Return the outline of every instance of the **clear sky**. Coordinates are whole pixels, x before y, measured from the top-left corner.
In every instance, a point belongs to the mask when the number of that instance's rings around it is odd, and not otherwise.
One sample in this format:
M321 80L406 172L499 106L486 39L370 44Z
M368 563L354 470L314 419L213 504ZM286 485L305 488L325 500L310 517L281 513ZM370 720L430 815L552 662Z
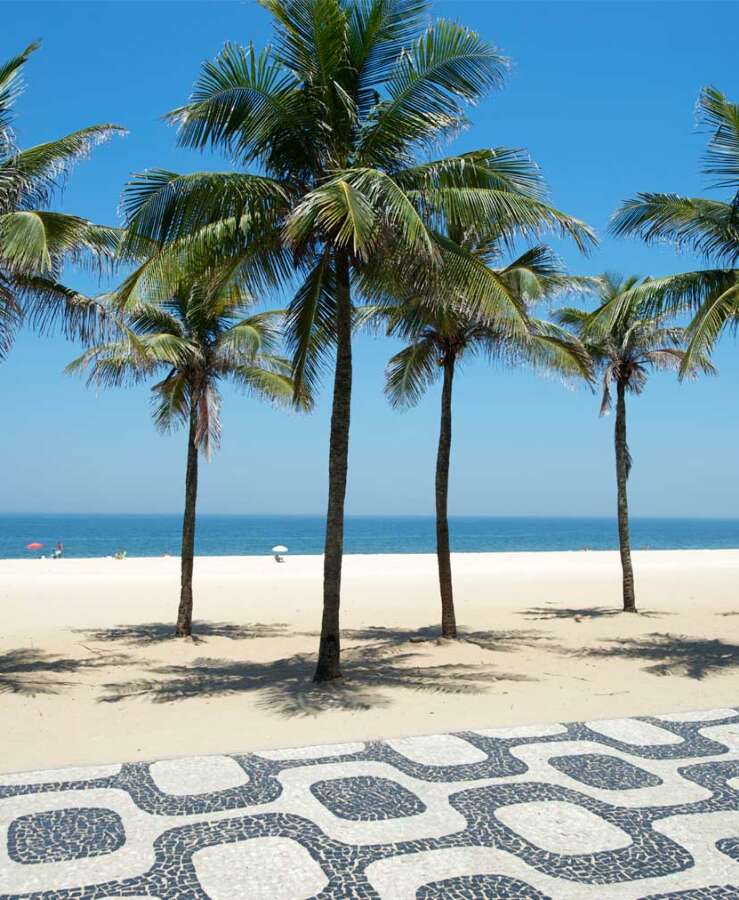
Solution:
M587 260L561 241L554 244L572 271L587 274L608 270L657 275L695 266L698 260L606 236L607 219L620 201L643 189L706 193L698 168L706 139L695 130L694 105L701 87L712 83L739 100L736 36L739 31L738 3L472 2L435 2L434 12L474 27L513 59L507 86L472 112L473 127L454 144L456 149L501 145L526 147L542 167L556 205L596 227L601 246ZM19 104L18 138L24 147L90 124L115 121L129 129L129 135L100 148L76 170L58 206L101 222L116 223L120 190L130 173L152 166L184 171L229 168L227 161L179 150L162 114L185 101L202 60L213 57L227 40L261 46L269 40L268 15L253 2L4 2L0 57L7 58L38 37L44 45L27 66L27 90ZM3 413L0 511L171 512L182 508L185 435L160 436L151 425L146 388L96 393L60 371L78 349L63 340L23 334L0 371ZM615 503L611 418L599 419L596 396L526 372L468 363L457 380L450 511L459 515L612 515ZM727 337L716 352L720 377L685 385L659 374L630 405L630 443L635 462L630 483L632 512L637 515L739 516L739 480L737 476L739 348ZM223 449L201 470L201 511L228 513L320 513L324 510L330 390L327 383L311 417L276 411L226 390ZM383 366L396 345L384 338L362 337L357 343L348 507L350 513L424 514L433 512L433 474L438 422L438 387L416 409L400 414L389 409L382 395ZM72 270L66 280L85 291L96 289L88 275Z

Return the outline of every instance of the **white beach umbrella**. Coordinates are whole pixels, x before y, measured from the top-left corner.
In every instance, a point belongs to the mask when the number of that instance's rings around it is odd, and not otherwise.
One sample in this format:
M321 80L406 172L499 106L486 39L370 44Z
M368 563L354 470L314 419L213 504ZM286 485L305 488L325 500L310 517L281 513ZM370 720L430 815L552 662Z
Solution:
M286 546L282 545L278 545L272 548L272 553L283 554L281 553L286 553L288 552L288 548Z

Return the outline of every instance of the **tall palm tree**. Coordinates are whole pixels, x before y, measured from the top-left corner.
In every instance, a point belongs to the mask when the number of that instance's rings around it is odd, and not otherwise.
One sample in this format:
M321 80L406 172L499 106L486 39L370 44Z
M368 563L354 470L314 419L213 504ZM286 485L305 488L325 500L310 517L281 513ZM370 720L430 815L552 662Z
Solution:
M78 217L51 211L45 208L75 162L88 155L92 147L124 129L108 124L91 126L56 140L22 150L17 147L12 129L15 103L22 91L22 69L39 44L31 44L19 55L0 65L0 358L4 357L12 345L16 331L24 319L41 331L59 322L70 336L89 338L97 322L99 310L95 302L58 282L65 261L87 259L99 262L112 258L118 238L116 229L100 226Z
M448 517L448 494L450 455L452 439L452 394L455 374L462 360L479 356L509 365L521 363L558 370L569 375L590 378L589 358L579 341L566 331L549 322L529 318L527 330L510 329L509 323L489 318L484 312L466 305L461 298L442 284L431 303L427 292L421 300L407 300L400 307L381 309L380 314L388 321L388 332L410 342L392 357L387 366L385 391L393 407L414 406L431 384L442 376L440 427L436 464L435 487L437 553L441 606L441 631L444 638L457 638L457 630L453 594ZM580 288L579 279L569 279L562 275L548 248L538 245L506 266L495 269L497 275L525 308L565 288ZM480 238L468 235L459 239L465 249L487 262L500 256L500 237Z
M488 149L426 161L429 151L467 125L465 107L502 83L508 60L471 30L451 21L429 22L425 0L260 0L273 17L276 43L262 52L229 44L204 67L188 104L170 113L183 146L223 150L240 171L184 175L154 170L134 178L123 197L128 227L126 251L137 252L137 241L154 239L165 246L155 264L159 272L167 270L168 245L193 249L223 247L249 271L283 283L297 275L300 284L288 309L288 328L296 389L314 384L332 353L334 366L323 587L323 613L315 681L340 678L340 597L352 379L352 308L359 281L381 270L390 258L423 258L428 266L446 265L465 284L470 302L484 302L515 311L516 301L473 256L449 247L435 231L446 222L503 221L527 235L555 227L585 246L594 238L584 225L545 203L537 171L522 151Z
M616 468L618 532L622 572L623 612L637 612L630 543L627 484L632 462L627 440L626 415L626 393L640 394L645 388L648 375L652 370L682 371L687 375L695 375L699 369L707 374L715 371L703 354L694 354L690 360L684 348L685 329L666 325L668 314L655 312L649 301L640 297L638 288L651 283L636 276L626 277L606 273L601 279L598 290L600 304L592 313L571 307L560 310L555 314L560 323L572 327L589 352L601 375L602 387L600 412L602 416L612 408L612 386L616 393L614 440Z
M721 331L735 327L739 313L739 149L739 104L731 102L717 88L707 87L701 93L698 104L701 123L710 133L703 173L715 179L711 186L729 191L725 201L700 197L687 197L671 193L642 193L622 205L613 218L612 229L618 235L639 235L646 243L671 242L680 250L690 249L703 256L713 267L707 269L682 273L655 280L638 288L640 296L650 301L655 309L694 314L686 332L687 349L682 372L687 372L693 359L711 351Z
M229 279L191 279L184 272L178 289L165 299L155 296L121 312L120 297L108 297L109 316L118 320L118 332L114 340L91 347L67 367L69 372L89 371L88 382L108 386L140 383L161 372L165 376L152 387L154 424L163 432L184 425L188 428L185 491L181 555L181 588L176 630L178 637L192 634L193 591L192 586L195 537L199 450L208 459L221 440L221 397L218 384L226 379L261 398L291 404L294 394L289 362L275 354L282 314L270 312L253 313L251 298ZM304 394L300 395L303 405L308 405Z

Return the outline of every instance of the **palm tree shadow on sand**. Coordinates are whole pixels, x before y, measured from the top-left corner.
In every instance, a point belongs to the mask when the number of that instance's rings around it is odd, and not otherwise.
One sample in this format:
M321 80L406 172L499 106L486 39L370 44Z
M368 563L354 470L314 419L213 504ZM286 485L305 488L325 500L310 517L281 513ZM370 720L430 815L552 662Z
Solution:
M500 671L492 665L456 663L424 665L422 650L408 642L415 636L427 641L438 637L438 630L430 627L411 631L374 628L346 631L345 640L364 642L346 646L342 663L343 679L327 684L315 684L312 680L315 658L309 653L263 662L200 658L190 664L150 665L150 676L129 681L106 684L99 702L114 703L136 698L145 698L155 703L172 703L200 697L214 698L222 696L259 693L258 706L285 716L310 715L331 710L361 711L389 705L390 701L384 692L392 688L443 695L481 694L507 682L536 681L534 677ZM473 632L477 644L487 639L490 649L514 650L541 637L520 631L500 632Z
M80 658L64 657L33 648L20 648L0 653L0 693L10 693L27 696L33 696L41 694L57 694L83 683L70 677L92 668L126 664L128 658L120 655L100 654L92 658Z
M83 635L87 641L108 642L117 642L132 646L146 646L164 642L176 638L174 622L153 622L130 625L122 625L99 629L77 629L75 633ZM256 623L240 624L228 622L217 622L195 621L193 625L193 633L190 638L194 644L204 643L208 638L221 637L233 640L251 640L261 638L281 637L288 636L291 632L288 623Z
M546 621L569 619L593 620L603 618L609 618L623 615L624 610L620 608L597 606L581 608L565 608L557 606L547 607L542 606L528 608L519 614L528 620ZM638 615L643 618L659 618L676 614L668 611L646 610L639 609Z
M647 661L646 671L663 676L681 676L701 680L708 676L739 667L739 644L707 639L667 634L654 633L641 638L612 640L607 645L581 651L578 655L593 658L624 658Z

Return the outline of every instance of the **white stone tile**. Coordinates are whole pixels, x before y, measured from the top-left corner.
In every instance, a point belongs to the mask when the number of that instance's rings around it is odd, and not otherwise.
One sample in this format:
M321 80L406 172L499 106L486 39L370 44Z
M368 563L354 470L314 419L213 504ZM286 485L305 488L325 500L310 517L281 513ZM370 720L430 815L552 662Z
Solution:
M518 879L534 887L552 900L603 900L602 886L592 888L566 882L563 889L557 891L558 881L528 866L516 856L494 848L473 846L419 852L396 856L371 863L366 870L366 875L371 885L383 900L415 900L418 888L426 884L469 875L492 874Z
M487 758L485 753L470 743L458 737L451 735L431 735L426 736L387 741L388 745L412 761L427 765L447 766L460 765L481 762Z
M726 718L737 715L736 710L728 708L723 708L704 711L692 711L658 716L657 718L664 721L673 722L689 722L717 720Z
M494 815L505 825L541 849L554 853L565 854L586 854L619 849L630 845L632 840L629 834L581 807L565 801L537 801L508 805L496 809Z
M13 786L21 784L37 784L72 781L90 780L115 776L121 772L121 764L89 767L71 767L52 770L42 770L31 772L12 773L0 775L0 786Z
M250 777L233 758L218 755L190 757L183 759L163 760L151 764L150 773L156 785L162 792L176 796L207 793L225 790L247 784Z
M567 729L563 724L532 725L516 726L512 727L478 730L474 733L487 737L506 739L531 738L553 736L565 733Z
M270 760L300 760L339 756L361 752L365 747L364 743L355 742L353 743L335 744L320 746L311 746L270 750L256 752L255 755Z
M614 719L612 720L604 720L590 721L585 723L590 729L612 739L638 746L662 746L678 744L683 742L681 737L649 723L632 719Z
M723 744L731 750L739 750L739 723L731 723L729 724L711 726L700 729L700 733L705 737Z
M328 878L319 865L302 845L288 838L264 837L235 843L212 846L195 852L192 859L198 879L206 895L212 900L304 900L323 890L328 883Z

